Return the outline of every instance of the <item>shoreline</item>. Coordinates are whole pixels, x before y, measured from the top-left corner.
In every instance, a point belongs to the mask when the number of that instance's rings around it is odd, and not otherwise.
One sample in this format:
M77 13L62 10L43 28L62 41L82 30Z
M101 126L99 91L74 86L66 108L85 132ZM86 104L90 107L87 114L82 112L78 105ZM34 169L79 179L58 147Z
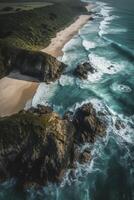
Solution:
M28 81L15 79L7 77L5 77L0 80L0 117L8 116L16 113L22 110L25 106L27 101L31 99L34 95L38 87L39 83Z
M71 38L73 38L73 36L77 34L80 29L83 26L89 21L91 16L89 15L80 15L72 24L67 27L56 34L56 37L52 38L50 44L45 48L41 50L41 51L49 54L55 57L58 57L63 55L63 51L62 50L65 44L69 41L70 41Z
M10 116L11 115L16 113L20 111L25 108L26 102L27 102L32 99L39 85L39 83L37 82L29 81L23 77L23 80L19 77L13 77L13 78L9 76L7 77L3 77L5 78L0 79L0 117ZM77 34L80 29L83 25L87 23L88 20L90 20L90 15L80 15L73 23L61 31L57 33L55 38L52 38L50 44L45 48L41 50L41 51L49 54L55 57L61 56L63 54L62 49L67 42L76 34Z

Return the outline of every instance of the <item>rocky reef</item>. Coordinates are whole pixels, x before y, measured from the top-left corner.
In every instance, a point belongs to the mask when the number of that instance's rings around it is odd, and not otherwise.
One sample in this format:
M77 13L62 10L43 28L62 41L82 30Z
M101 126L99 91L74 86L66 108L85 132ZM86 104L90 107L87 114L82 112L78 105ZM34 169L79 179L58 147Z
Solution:
M0 177L1 181L2 181L8 178L15 177L18 181L18 183L24 186L28 184L35 183L40 185L45 184L49 182L59 182L63 176L64 173L67 168L73 168L76 160L82 163L87 162L90 158L90 150L86 149L84 152L80 153L78 150L78 146L86 142L93 143L98 135L104 135L106 127L98 117L96 112L92 105L93 104L88 103L77 109L75 113L68 113L62 118L49 107L45 106L39 106L36 108L31 108L27 111L22 111L19 113L9 117L0 118Z
M82 79L87 79L88 77L88 73L92 73L92 74L96 72L97 70L88 62L86 62L82 64L78 64L78 65L74 71L74 75L79 78Z
M55 80L59 78L63 71L66 67L66 65L60 62L55 58L48 54L37 51L30 51L22 49L8 47L4 47L2 50L3 62L6 69L10 69L7 71L17 70L22 74L31 76L36 78L40 81L43 81L48 83Z

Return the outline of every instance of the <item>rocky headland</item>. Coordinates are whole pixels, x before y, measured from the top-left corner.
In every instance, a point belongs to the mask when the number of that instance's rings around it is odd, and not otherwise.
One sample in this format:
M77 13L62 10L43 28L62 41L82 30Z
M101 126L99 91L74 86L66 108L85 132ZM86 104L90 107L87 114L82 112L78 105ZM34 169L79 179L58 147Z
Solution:
M62 118L49 107L41 106L39 104L37 108L31 108L25 112L24 110L16 114L9 117L0 118L0 176L1 182L12 177L16 178L18 184L25 186L31 184L45 185L49 182L59 182L62 178L65 171L69 168L74 168L76 161L83 163L87 162L91 159L90 154L90 150L88 149L81 153L78 149L79 146L87 142L90 143L94 143L95 139L99 136L103 136L106 130L106 126L98 116L96 111L93 107L91 103L87 103L89 104L85 104L79 108L73 113L69 112L65 114L63 118Z
M5 68L6 70L7 68L7 73L12 72L10 71L16 70L20 72L22 74L31 76L36 78L40 81L43 81L47 83L54 81L59 78L62 73L66 67L66 66L64 63L60 62L54 57L44 52L34 51L27 50L9 47L4 47L1 51L2 53L3 61Z

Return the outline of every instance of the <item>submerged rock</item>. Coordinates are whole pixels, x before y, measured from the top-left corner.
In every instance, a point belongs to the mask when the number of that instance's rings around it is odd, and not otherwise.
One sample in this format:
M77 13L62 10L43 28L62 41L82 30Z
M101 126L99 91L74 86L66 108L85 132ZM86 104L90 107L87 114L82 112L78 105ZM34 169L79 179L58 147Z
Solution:
M88 74L89 72L93 74L94 73L97 71L89 62L84 62L86 63L81 64L80 63L74 71L74 75L81 79L87 79L88 78Z
M37 80L43 81L48 83L52 81L54 81L59 78L63 71L66 67L66 65L50 55L47 54L42 52L34 51L30 51L21 49L11 48L7 47L9 48L3 48L2 53L4 60L5 68L9 68L12 70L18 70L21 74L28 75L34 77L39 79Z
M93 143L98 135L102 136L105 133L106 127L104 124L97 115L96 111L93 107L91 103L87 103L89 104L85 104L81 107L76 110L73 121L76 131L76 135L75 135L77 143L87 143L85 142Z

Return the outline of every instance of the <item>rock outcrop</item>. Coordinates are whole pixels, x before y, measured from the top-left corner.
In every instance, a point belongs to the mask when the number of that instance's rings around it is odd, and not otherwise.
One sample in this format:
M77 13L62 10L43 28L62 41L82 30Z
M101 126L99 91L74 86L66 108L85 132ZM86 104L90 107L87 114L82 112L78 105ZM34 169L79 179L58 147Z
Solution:
M28 184L30 182L34 183L43 184L47 183L48 181L55 182L59 181L60 178L66 168L70 166L71 161L72 157L74 130L72 124L66 120L62 120L59 116L48 107L40 107L36 109L33 108L28 111L23 111L10 117L0 119L0 178L4 180L5 178L16 177L20 183L24 184Z
M76 110L73 120L73 123L75 127L77 135L76 133L76 136L75 134L77 143L87 143L85 142L93 143L95 141L96 137L100 135L100 136L104 134L105 132L106 127L97 115L96 111L93 107L91 103L87 103L89 104L85 104L81 107Z
M92 105L93 104L88 103L77 109L75 113L69 112L62 118L49 107L39 106L36 108L31 108L27 111L22 111L19 113L9 117L0 118L0 179L4 180L7 178L15 177L21 185L26 185L32 183L41 184L45 184L48 182L56 182L60 181L66 169L75 167L75 161L82 163L88 162L91 158L90 149L85 149L83 152L79 151L80 145L86 142L93 143L98 135L103 135L105 131L106 127L97 116L96 112Z
M97 71L93 66L90 66L92 65L88 62L84 62L86 63L80 64L78 65L74 71L74 75L81 79L87 79L88 78L88 74L89 72L93 74L94 73Z
M66 67L66 65L62 63L52 56L42 52L37 51L30 51L21 49L11 48L7 47L9 48L4 47L2 51L2 56L3 54L5 68L7 68L11 70L17 70L22 74L31 76L36 78L40 81L43 81L48 83L52 81L54 81L59 78L62 73Z

